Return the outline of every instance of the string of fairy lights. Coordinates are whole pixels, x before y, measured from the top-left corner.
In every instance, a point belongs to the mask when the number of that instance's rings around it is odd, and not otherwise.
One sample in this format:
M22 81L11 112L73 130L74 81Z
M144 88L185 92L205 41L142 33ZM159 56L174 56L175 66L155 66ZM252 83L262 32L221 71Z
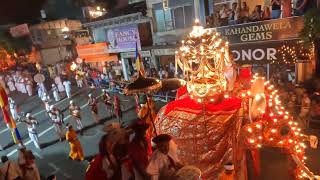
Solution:
M305 152L306 144L302 141L309 140L309 136L304 135L298 123L293 118L285 109L281 104L280 97L278 94L278 90L276 90L274 86L269 83L267 80L264 84L265 93L261 94L257 94L253 96L252 92L249 90L241 94L241 98L245 100L248 104L249 99L260 100L264 96L266 100L267 106L265 109L259 109L261 116L257 118L254 122L248 124L243 127L243 135L246 139L244 142L248 147L253 148L260 148L264 145L275 147L280 147L285 149L293 156L297 159L298 168L296 170L296 175L298 179L309 178L311 179L315 177L311 171L309 171L305 164L306 157ZM252 82L256 81L260 78L264 78L254 75Z
M298 41L297 46L293 45L283 44L279 50L277 51L281 54L280 55L279 59L275 60L276 59L272 59L271 64L286 64L288 65L297 63L301 61L301 60L308 61L312 59L313 57L314 47L313 43L310 48L310 49L303 48L301 42L299 42ZM301 48L296 48L299 47Z

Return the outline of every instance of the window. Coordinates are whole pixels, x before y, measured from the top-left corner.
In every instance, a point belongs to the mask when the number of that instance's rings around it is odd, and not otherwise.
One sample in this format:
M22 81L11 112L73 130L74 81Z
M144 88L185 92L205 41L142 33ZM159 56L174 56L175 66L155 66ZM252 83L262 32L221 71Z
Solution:
M153 5L155 21L156 27L158 32L171 31L169 30L178 29L183 29L181 28L191 27L193 22L194 12L193 6L191 4L174 7L165 10L163 9L163 5L162 3L158 3Z

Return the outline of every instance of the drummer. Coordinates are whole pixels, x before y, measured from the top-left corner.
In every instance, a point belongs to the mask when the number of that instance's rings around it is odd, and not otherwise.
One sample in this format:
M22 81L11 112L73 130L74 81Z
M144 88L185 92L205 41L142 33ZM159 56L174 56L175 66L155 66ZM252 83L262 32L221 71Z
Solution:
M111 116L112 114L112 105L111 98L106 89L102 89L102 98L104 103L106 107L106 110L110 112Z
M70 103L69 110L71 115L76 122L77 123L77 127L80 131L80 134L82 134L83 124L82 126L80 111L80 107L76 105L75 104L73 100L71 100Z

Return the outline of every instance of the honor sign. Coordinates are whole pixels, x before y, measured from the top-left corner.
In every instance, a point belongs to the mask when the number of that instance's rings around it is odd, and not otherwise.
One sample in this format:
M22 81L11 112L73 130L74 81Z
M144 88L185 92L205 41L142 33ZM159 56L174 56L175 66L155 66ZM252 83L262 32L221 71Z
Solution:
M269 63L274 60L274 61L281 60L282 56L279 51L283 45L295 46L297 50L302 45L298 44L298 35L303 27L303 21L302 17L291 17L289 18L279 19L273 20L263 21L251 23L246 23L232 26L228 26L216 28L216 31L220 32L224 36L225 36L230 43L230 50L233 55L234 61L241 64L265 64Z
M257 42L242 44L235 44L230 46L230 51L232 52L233 58L236 63L243 64L267 64L272 62L270 61L282 61L283 56L280 52L280 50L284 44L285 45L291 47L295 47L295 49L303 48L300 46L302 46L298 40L291 40L289 41L267 41L264 43L259 42L258 44ZM303 55L298 52L296 54L298 60L306 62L308 61Z

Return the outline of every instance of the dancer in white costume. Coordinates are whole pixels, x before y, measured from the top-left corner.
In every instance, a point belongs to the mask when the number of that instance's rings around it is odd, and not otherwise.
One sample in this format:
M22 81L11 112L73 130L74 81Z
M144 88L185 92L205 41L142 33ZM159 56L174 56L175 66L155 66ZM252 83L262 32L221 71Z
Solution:
M17 120L19 117L17 110L17 107L15 102L10 96L8 99L10 112L14 120Z
M7 85L9 89L11 92L16 90L16 87L15 87L13 78L9 75L7 77Z
M26 84L26 89L29 96L32 96L33 94L33 83L31 79L29 78L25 78Z
M52 91L55 101L60 101L60 97L58 89L56 85L54 84L52 84Z
M63 83L63 85L64 85L67 97L70 98L71 96L71 82L69 80L65 80Z
M32 117L30 113L27 113L26 115L26 119L21 121L24 122L27 124L28 133L31 140L34 144L36 148L40 149L41 148L40 145L37 131L36 126L38 123L38 121L33 117Z
M57 85L59 92L61 92L65 91L65 89L62 83L60 76L56 76L54 79L56 85Z

